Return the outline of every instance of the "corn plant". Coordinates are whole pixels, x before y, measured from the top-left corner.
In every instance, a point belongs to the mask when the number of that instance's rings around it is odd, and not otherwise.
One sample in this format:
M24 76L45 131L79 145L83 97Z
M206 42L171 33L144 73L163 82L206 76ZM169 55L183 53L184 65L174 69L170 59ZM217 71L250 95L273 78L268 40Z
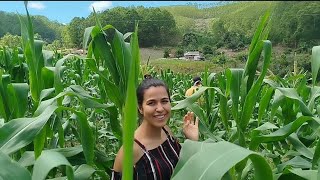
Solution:
M315 85L315 80L312 81L312 87L308 86L306 78L298 75L296 76L289 76L290 79L286 81L283 80L279 81L266 80L266 85L274 92L274 96L271 100L270 108L271 112L267 118L269 118L271 123L269 123L267 127L266 123L253 130L252 139L250 143L250 149L255 150L259 148L263 149L268 152L268 155L277 166L277 171L275 171L275 178L282 178L290 176L302 177L308 179L314 179L318 176L319 156L319 136L317 132L320 126L318 117L319 115L316 105L317 99L319 96L319 87ZM319 47L317 46L313 48L311 61L314 79L319 69ZM288 158L289 160L284 162L275 155L280 153L284 158ZM277 129L277 130L268 134L262 134L262 132L267 132L272 129ZM296 152L296 154L288 153L290 151ZM303 168L303 170L298 168Z
M109 25L102 27L98 19L96 17L96 26L87 28L85 31L84 43L85 47L91 35L91 40L88 47L88 55L86 60L90 69L98 74L104 86L99 90L107 95L105 101L111 101L116 108L109 109L110 116L117 117L114 119L110 119L111 127L114 133L120 141L123 140L124 156L123 178L126 179L131 178L133 173L132 167L133 167L132 151L133 143L133 136L137 120L137 101L135 93L135 90L138 84L139 69L140 67L139 51L137 33L137 26L134 33L128 33L124 35L117 30L113 26ZM125 39L130 36L131 35L130 43L125 42ZM122 134L121 125L123 125L123 136ZM118 110L120 115L118 115Z
M263 16L260 24L258 27L250 45L248 59L245 69L227 69L224 76L225 78L218 77L220 88L213 88L220 94L220 116L227 131L228 127L227 110L228 108L227 99L229 96L232 103L231 113L236 125L236 132L233 141L231 138L232 143L236 141L241 147L247 147L246 143L245 132L256 103L258 94L262 83L267 71L270 62L271 48L271 43L268 41L262 41L267 38L268 32L268 22L270 13L268 10L264 16ZM201 132L218 141L219 139L214 136L210 136L211 132L206 125L208 121L208 113L205 115L203 110L193 103L199 98L202 93L214 87L201 87L194 95L187 99L178 103L173 109L179 109L188 107L195 112L195 113L200 119L199 127ZM247 158L243 158L241 162L238 161L228 167L220 174L220 178L230 169L232 169L237 165L238 178L240 178L247 162ZM255 76L259 58L262 51L263 50L264 63L262 72L256 81ZM210 92L211 97L209 100L209 95L207 92L205 95L207 99L207 112L214 111L213 106L214 94ZM203 174L199 177L208 176L207 171L209 168L218 169L214 166L207 166L202 170L199 169L200 174ZM206 81L209 86L212 78L213 78L213 74L207 81ZM231 180L232 179L237 176L230 171ZM180 177L178 174L183 174L185 171L179 171L176 177ZM256 175L256 178L262 179L263 176ZM270 168L265 162L267 168L270 174ZM210 171L214 174L218 172L218 171ZM217 160L212 159L212 163ZM181 158L184 158L183 153Z
M28 66L29 77L27 82L29 82L33 106L31 111L32 117L21 117L17 119L13 119L4 124L0 129L1 139L0 137L1 166L8 162L8 156L13 156L13 161L20 160L7 168L15 167L21 170L21 174L13 177L29 179L44 179L48 176L53 178L57 174L67 175L68 179L87 179L96 171L94 167L104 169L96 172L106 180L108 176L104 173L109 168L102 165L108 163L108 158L100 151L95 148L95 135L87 114L88 109L104 110L105 109L110 110L114 106L102 103L98 98L93 97L80 86L67 84L63 82L63 73L68 73L67 69L68 61L72 61L73 55L68 55L56 61L55 65L53 65L52 56L45 55L46 51L42 51L41 46L41 42L34 41L32 23L27 8L27 1L26 3L27 19L20 17L22 27L24 56ZM139 53L137 44L137 36L135 31L131 39L131 47L120 38L110 43L114 48L112 52L116 55L125 51L138 62ZM133 139L133 125L129 122L136 123L129 118L133 117L136 109L136 103L133 99L127 98L126 102L122 102L121 111L126 112L123 116L125 120L124 126L130 134L124 134L125 139ZM134 97L137 81L136 76L139 72L138 66L130 61L128 66L125 71L123 83L130 89L123 92L129 93L128 97ZM9 85L10 80L6 74L3 83L3 96L8 92L13 94L22 95L26 94L14 89ZM70 147L65 142L67 134L76 139L77 147ZM126 161L130 162L130 151L127 140L125 140ZM25 166L33 169L32 174L26 172ZM78 156L77 160L71 162L71 158ZM93 60L98 61L100 56L95 56ZM82 73L82 70L76 69L77 74ZM128 71L135 65L134 71ZM3 172L10 172L6 167ZM1 177L7 178L5 174L1 174ZM2 112L7 113L11 111L3 110ZM23 114L23 109L17 113ZM105 102L111 102L108 98ZM113 95L108 92L108 96ZM7 117L3 113L2 117ZM93 43L100 41L93 41Z
M35 40L30 16L26 7L27 17L20 16L23 49L0 47L0 54L0 136L0 179L44 179L48 178L67 179L108 179L113 163L115 153L123 143L125 154L123 172L123 179L132 179L132 152L133 134L136 127L137 111L135 89L138 82L146 73L162 78L168 85L172 93L173 106L173 115L168 123L172 130L178 132L178 139L184 139L180 131L181 121L186 110L193 111L200 119L199 128L203 142L185 141L172 179L319 179L320 145L320 109L319 103L320 89L316 80L320 65L320 46L313 47L311 63L312 69L312 79L308 80L303 71L298 74L288 74L282 78L271 73L267 77L268 68L271 58L271 44L267 39L269 24L269 11L263 16L250 45L247 64L244 69L227 68L223 73L211 73L205 68L201 75L204 84L196 93L189 97L184 96L185 90L190 87L192 75L188 74L174 73L171 69L161 70L159 74L150 66L140 66L137 32L123 34L111 25L102 26L97 18L95 26L86 29L83 41L84 48L88 50L87 58L70 54L63 56L42 49L42 42ZM261 72L257 72L259 60L263 60Z

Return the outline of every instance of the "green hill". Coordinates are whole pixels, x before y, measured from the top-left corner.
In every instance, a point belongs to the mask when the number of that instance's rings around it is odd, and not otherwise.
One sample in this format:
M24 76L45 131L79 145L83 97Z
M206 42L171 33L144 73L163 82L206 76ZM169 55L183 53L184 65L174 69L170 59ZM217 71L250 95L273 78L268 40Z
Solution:
M219 3L215 2L208 6L201 5L201 3L180 6L160 7L160 9L165 10L172 14L178 31L178 36L173 32L163 32L163 37L167 37L177 44L183 43L183 36L188 33L194 33L199 38L197 42L200 46L206 44L219 47L223 46L230 48L246 45L250 42L251 37L256 28L259 18L264 14L267 9L270 9L272 13L270 34L269 39L274 43L280 43L292 47L296 47L312 46L320 43L320 26L317 25L320 23L320 3L316 2L298 1L254 1L250 2L223 2ZM74 18L70 24L66 26L49 20L43 16L33 16L34 21L35 33L37 33L45 40L50 43L57 39L67 43L73 35L78 39L83 36L83 32L85 27L91 26L94 21L89 17L81 19ZM0 38L7 33L15 35L20 35L20 27L17 15L13 13L8 13L0 11ZM135 20L142 20L149 22L148 17L139 11L139 7L122 8L124 16L119 16L122 12L114 12L114 17L126 17L127 12L133 13L130 19L131 24L126 23L120 26L132 26ZM150 46L170 46L175 44L169 44L169 41L163 41L168 44L157 43L157 37ZM101 18L101 22L110 22L110 16L103 12ZM141 34L147 40L156 35L151 29L149 34ZM72 24L83 28L76 32L69 28ZM80 48L79 42L70 42L71 45L77 44ZM132 29L132 27L124 27L121 29ZM143 29L142 22L140 28ZM122 22L117 19L116 22ZM76 35L72 34L79 33Z
M250 2L236 2L225 5L199 9L194 6L183 6L161 7L172 13L176 22L177 26L182 34L191 32L199 34L204 33L211 33L212 37L216 35L218 30L222 32L228 32L239 36L243 36L247 39L251 39L251 37L254 32L260 17L265 13L267 9L270 9L272 14L271 23L271 29L269 38L275 43L283 43L293 47L295 47L302 43L310 43L313 45L318 43L320 39L320 28L318 25L320 22L320 4L316 2L306 2L292 1L288 2L284 1L254 1Z
M238 22L249 22L253 20L251 19L256 19L263 14L268 7L272 7L276 5L276 2L236 2L220 6L216 6L208 8L199 9L194 6L181 6L161 7L164 9L168 10L174 17L176 21L177 27L183 32L198 31L203 32L212 30L212 24L216 22L218 19L222 19L226 21L226 26L230 26L231 29L238 29L233 25L238 25L237 21Z
M54 41L56 39L60 39L61 37L61 30L63 26L63 25L59 23L54 21L50 21L47 17L43 16L35 15L36 16L32 16L34 29L34 32L39 34L42 39L50 43ZM0 11L0 37L4 36L7 32L13 35L19 35L21 34L20 23L18 16L16 13L11 13Z

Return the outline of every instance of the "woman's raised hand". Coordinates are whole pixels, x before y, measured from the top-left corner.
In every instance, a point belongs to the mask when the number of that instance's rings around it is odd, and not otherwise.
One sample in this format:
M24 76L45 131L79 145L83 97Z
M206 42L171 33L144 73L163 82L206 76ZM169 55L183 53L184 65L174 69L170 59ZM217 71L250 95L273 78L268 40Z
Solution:
M199 137L199 133L198 124L199 120L198 117L194 118L194 114L193 112L189 112L184 116L183 120L184 120L183 128L183 132L186 137L187 138L191 140L198 141Z

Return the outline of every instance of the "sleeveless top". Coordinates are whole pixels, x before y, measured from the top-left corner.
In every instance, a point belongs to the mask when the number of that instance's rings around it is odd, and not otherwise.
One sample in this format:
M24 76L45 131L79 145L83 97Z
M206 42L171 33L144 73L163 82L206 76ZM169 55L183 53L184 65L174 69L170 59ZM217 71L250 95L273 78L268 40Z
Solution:
M151 150L147 150L144 145L139 142L138 140L134 139L135 141L141 148L144 153L142 157L138 160L134 166L133 179L136 180L169 180L178 161L181 148L181 146L178 141L174 137L169 134L165 128L162 128L167 135L167 139L161 144L157 147ZM121 173L116 171L112 170L112 175L111 180L121 180Z

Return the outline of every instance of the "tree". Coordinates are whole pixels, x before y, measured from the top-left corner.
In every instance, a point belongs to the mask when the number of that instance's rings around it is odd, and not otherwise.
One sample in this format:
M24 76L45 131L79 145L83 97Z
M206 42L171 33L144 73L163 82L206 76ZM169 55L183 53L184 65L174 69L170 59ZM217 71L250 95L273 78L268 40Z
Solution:
M176 52L176 56L177 58L185 56L184 55L184 50L182 48L178 48Z
M34 32L39 34L42 38L42 39L48 43L50 43L54 41L56 39L60 39L60 32L58 27L61 26L56 23L48 21L50 20L44 16L32 16L33 26L34 28Z
M102 24L105 25L109 24L113 25L116 29L123 33L132 32L134 31L135 23L137 21L141 19L139 15L135 9L128 7L130 8L120 7L117 7L110 9L103 12L99 15Z
M184 33L182 44L185 46L193 45L193 46L197 45L198 41L197 39L197 35L193 33L186 33L185 35Z
M70 34L68 29L69 29L68 27L70 26L64 26L62 30L61 37L62 43L62 47L66 48L70 48L74 45L73 44L72 40L70 36L71 32Z
M138 13L141 18L141 22L139 24L139 42L141 46L148 47L158 45L168 45L176 34L177 30L175 21L172 15L166 10L162 10L159 8L145 8L141 6L136 9Z
M226 32L227 32L225 28L224 27L224 23L220 20L216 21L215 21L212 26L213 41L215 42L218 48L221 46L222 46L224 40L223 38Z
M68 30L68 35L70 39L71 44L75 47L77 48L81 48L82 46L82 42L85 29L86 28L85 23L85 18L75 17L75 19L74 17L70 23L67 28Z
M49 43L50 43L56 39L60 39L61 37L61 30L62 24L55 22L50 21L49 19L44 16L31 16L34 30L34 32L40 34L43 39ZM21 35L20 22L18 17L16 13L9 13L1 11L0 12L0 20L1 18L0 25L0 37L4 36L7 32L13 35ZM26 18L26 15L22 17Z
M204 45L202 49L202 53L205 55L209 54L213 54L213 50L212 50L211 46L207 45Z
M0 46L7 46L11 48L16 47L21 47L21 37L17 35L13 35L9 33L5 34L1 39L0 37Z

